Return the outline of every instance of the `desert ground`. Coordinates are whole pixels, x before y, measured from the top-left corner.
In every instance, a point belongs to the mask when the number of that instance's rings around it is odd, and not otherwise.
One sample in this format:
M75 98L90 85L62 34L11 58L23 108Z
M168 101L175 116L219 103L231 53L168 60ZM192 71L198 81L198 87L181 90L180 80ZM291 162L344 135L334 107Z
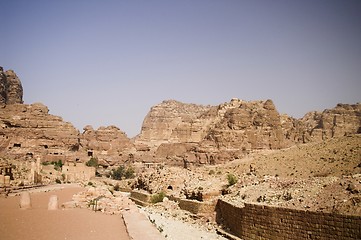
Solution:
M59 200L59 206L63 203L71 200L73 195L83 190L81 187L72 185L68 186L61 185L54 188L49 188L39 191L31 192L32 208L24 210L19 207L20 196L10 196L6 198L0 198L0 235L2 240L17 240L22 239L33 240L58 240L62 239L73 240L96 240L100 239L115 240L126 240L130 239L128 235L123 221L120 215L108 215L86 209L75 208L71 209L48 210L48 202L51 195L57 195Z

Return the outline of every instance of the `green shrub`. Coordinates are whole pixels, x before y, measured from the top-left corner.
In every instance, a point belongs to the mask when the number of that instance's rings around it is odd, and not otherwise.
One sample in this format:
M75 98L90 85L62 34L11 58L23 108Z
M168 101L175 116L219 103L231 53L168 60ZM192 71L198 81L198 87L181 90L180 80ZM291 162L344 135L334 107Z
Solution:
M60 179L56 179L55 181L57 184L61 184L61 180Z
M91 182L88 182L88 186L93 186L95 185Z
M118 168L114 170L114 168L111 173L111 177L116 180L121 180L124 174L124 168L123 166L119 166Z
M231 186L237 183L238 179L234 174L230 173L227 175L228 185L229 186Z
M126 179L134 178L134 169L131 167L130 167L127 169L126 170L124 166L119 166L117 169L113 169L110 174L112 178L116 180L120 180L124 177Z
M152 195L151 199L151 203L156 204L154 203L162 202L165 196L166 196L164 192L162 190L162 192Z
M98 159L93 157L91 158L90 159L90 160L85 163L86 165L86 166L90 167L94 167L97 168L98 166Z
M61 171L63 164L61 160L57 160L59 161L45 162L40 163L44 166L53 165L54 165L54 169L58 171Z
M209 175L211 175L215 174L215 172L212 168L209 172Z
M124 177L125 176L126 179L134 178L135 177L134 174L134 169L130 167L125 171Z

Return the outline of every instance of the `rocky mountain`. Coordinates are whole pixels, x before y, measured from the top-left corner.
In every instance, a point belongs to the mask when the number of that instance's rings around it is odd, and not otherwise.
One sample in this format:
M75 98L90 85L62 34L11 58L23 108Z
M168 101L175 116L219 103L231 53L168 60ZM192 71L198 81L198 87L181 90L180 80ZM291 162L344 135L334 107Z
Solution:
M272 149L282 149L302 143L321 141L335 137L361 132L361 104L338 104L334 109L327 109L322 112L310 112L300 119L296 119L286 115L279 114L272 100L246 101L235 98L228 102L215 106L206 106L179 102L174 100L168 100L152 107L144 119L141 132L135 139L130 140L125 133L115 126L101 127L95 131L91 126L86 126L81 134L71 123L65 122L61 117L50 115L47 107L40 103L28 105L23 103L23 91L21 83L14 71L10 70L5 72L0 67L0 156L18 159L41 159L41 161L61 160L65 162L85 162L93 157L98 158L100 164L107 166L127 162L165 162L169 164L182 165L186 167L192 164L211 164L223 163L242 158L252 151Z
M334 109L326 109L323 113L315 112L308 113L301 119L297 119L284 115L279 114L272 100L260 101L245 101L234 98L230 102L221 104L217 106L205 106L181 103L173 100L163 102L151 108L144 120L141 133L135 140L136 145L141 145L149 152L136 155L138 159L147 158L148 161L169 162L180 165L189 163L194 164L213 164L226 162L241 158L251 151L266 149L282 149L301 143L306 143L312 141L320 141L349 134L360 133L361 125L361 104L338 104Z
M63 163L68 162L86 162L92 157L99 158L100 163L106 166L130 160L128 155L135 151L133 145L128 137L118 128L114 126L104 127L95 130L90 126L84 127L84 133L80 133L71 123L65 121L60 117L49 114L49 109L44 105L40 103L29 104L22 104L23 92L21 81L11 69L3 73L3 68L0 68L0 157L25 161L29 160L34 162L38 159L42 162L62 161Z

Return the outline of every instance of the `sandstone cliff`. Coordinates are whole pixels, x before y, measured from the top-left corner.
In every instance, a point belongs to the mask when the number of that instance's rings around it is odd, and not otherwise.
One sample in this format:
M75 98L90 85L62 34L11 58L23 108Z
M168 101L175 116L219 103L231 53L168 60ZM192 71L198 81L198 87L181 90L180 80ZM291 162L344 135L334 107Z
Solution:
M339 104L334 108L325 110L321 113L317 112L311 112L307 114L300 120L304 125L304 142L313 141L319 141L329 139L335 137L340 137L348 134L361 133L361 102L356 104Z
M44 105L40 103L30 104L22 104L23 92L21 82L15 73L11 70L4 72L0 66L0 157L4 157L12 159L27 160L34 161L38 159L42 162L60 161L64 162L86 162L92 157L99 158L100 163L106 165L118 163L134 159L131 154L135 151L129 138L118 128L114 126L104 127L95 130L90 126L84 127L84 133L80 134L78 130L70 123L65 121L60 117L49 114L48 108Z
M63 121L60 117L49 115L47 107L40 103L30 105L22 104L14 104L6 105L0 108L0 154L17 159L35 158L40 158L44 161L61 160L66 161L73 157L73 153L79 149L79 132L69 123Z
M222 163L236 159L241 158L251 151L263 149L279 149L289 147L296 144L314 141L320 141L349 134L360 133L361 125L361 117L360 104L338 104L334 109L328 109L321 113L317 112L309 112L301 119L296 119L286 115L280 115L271 100L249 102L234 98L230 102L214 106L204 106L182 103L172 100L163 102L151 108L144 120L141 134L134 140L137 146L143 145L142 150L137 152L137 159L147 159L147 161L160 161L182 165L190 163L199 164L211 164Z
M115 126L101 127L95 130L89 125L84 127L84 131L81 137L81 144L87 152L89 157L93 156L98 158L100 164L107 166L122 162L133 161L133 154L135 151L134 147L130 140L125 133Z
M182 103L174 100L167 100L169 101L164 101L160 104L153 107L144 119L140 135L136 139L136 143L144 143L150 146L158 146L165 142L169 143L190 142L199 142L204 137L202 133L205 127L203 122L198 120L199 116L208 111L211 107L199 105Z
M182 103L174 100L165 101L151 108L143 122L141 133L134 139L134 143L118 128L114 126L104 127L95 130L90 126L86 126L82 135L69 123L65 122L59 117L51 115L47 107L40 103L28 105L22 104L23 90L19 79L12 70L4 72L0 66L0 156L6 156L17 159L35 159L39 158L43 161L59 160L74 162L86 162L92 157L98 158L100 164L105 166L135 161L144 162L166 162L172 164L182 165L186 167L190 164L212 164L223 163L244 157L251 151L266 149L280 149L292 146L296 144L314 141L321 141L331 138L361 132L361 104L338 104L334 109L327 109L322 112L310 112L300 119L296 119L286 115L280 115L272 100L260 101L246 101L235 98L228 102L215 106L206 106Z
M10 70L3 72L3 68L1 66L0 69L0 105L8 104L23 103L23 90L22 85L18 77L17 76L14 71Z

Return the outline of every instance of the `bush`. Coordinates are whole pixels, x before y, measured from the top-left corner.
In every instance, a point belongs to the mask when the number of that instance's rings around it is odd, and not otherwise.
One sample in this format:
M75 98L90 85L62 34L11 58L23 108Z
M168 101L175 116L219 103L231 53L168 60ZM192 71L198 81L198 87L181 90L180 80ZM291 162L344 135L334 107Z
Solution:
M228 186L231 186L237 183L238 179L234 174L229 173L227 176L228 184Z
M164 192L162 190L162 192L152 195L151 199L151 203L156 204L154 203L162 202L165 196L166 196Z
M125 176L126 179L134 178L135 177L134 174L134 169L130 167L125 171L124 177Z
M86 166L90 167L94 167L97 168L98 166L98 159L93 157L91 158L90 159L90 160L85 163L86 165Z
M55 181L57 184L61 184L61 180L60 179L56 179Z
M124 166L119 166L118 168L114 170L114 168L111 173L112 174L110 174L112 178L116 180L120 180L124 177L126 179L134 178L134 169L131 167L130 167L127 169L124 168Z
M58 162L54 161L50 163L53 165L54 165L54 169L58 171L61 171L63 164L61 160L56 161Z
M111 173L111 177L116 180L121 180L124 174L124 168L123 166L119 166L118 168L114 170L114 168Z

